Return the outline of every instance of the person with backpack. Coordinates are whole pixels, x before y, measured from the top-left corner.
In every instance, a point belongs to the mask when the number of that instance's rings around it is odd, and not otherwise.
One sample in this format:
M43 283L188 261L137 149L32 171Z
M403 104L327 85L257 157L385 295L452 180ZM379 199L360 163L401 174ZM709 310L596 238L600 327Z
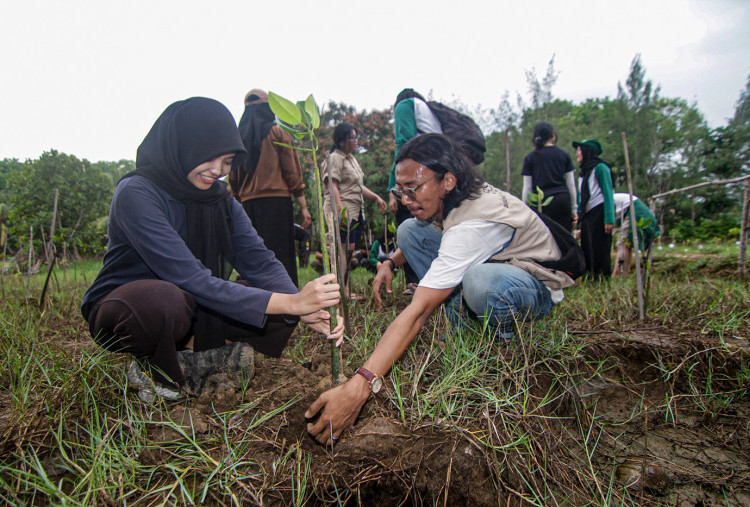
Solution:
M594 278L609 278L612 272L611 261L611 253L612 233L615 223L615 211L611 167L599 157L603 151L600 141L594 138L571 143L576 150L576 157L581 169L580 178L580 201L578 209L578 214L581 219L581 244L586 259L587 273Z
M308 228L312 221L304 193L305 185L297 152L294 148L291 135L275 124L275 116L269 106L267 92L254 88L246 94L244 110L238 128L248 155L238 157L228 177L232 194L241 204L266 246L284 266L294 284L298 286L297 263L295 252L294 212L291 199L292 194L299 203L302 219L301 227Z
M524 158L522 170L523 179L522 196L522 201L528 203L528 197L531 192L538 193L537 188L541 189L545 200L551 197L550 203L542 207L542 212L571 232L577 220L577 197L575 177L575 170L570 155L564 150L555 145L558 138L553 126L547 122L540 122L534 127L532 139L535 149Z
M476 123L469 117L441 103L434 101L426 101L422 95L409 87L398 93L394 107L394 128L396 148L388 185L389 195L389 209L395 214L397 226L412 216L408 210L390 191L395 184L396 159L404 144L419 134L434 133L442 133L454 140L475 165L481 163L484 159L486 144L484 137ZM405 294L412 295L419 279L407 263L404 267L407 286Z
M394 213L397 227L404 221L412 216L409 210L390 192L395 184L395 161L403 145L421 133L442 133L440 121L430 108L423 96L411 88L405 88L397 95L394 107L394 130L396 145L394 156L394 162L391 169L388 186L389 196L388 208ZM413 269L407 263L403 265L406 287L404 295L413 295L414 291L419 280Z
M435 310L445 302L452 323L460 325L462 304L501 339L512 338L517 325L523 320L541 318L563 299L563 289L575 284L565 265L552 270L544 264L568 257L542 219L519 199L486 183L481 175L453 141L441 134L424 134L416 137L404 145L397 158L395 194L415 217L402 223L398 230L399 248L379 268L373 283L374 298L380 303L380 287L392 285L393 270L408 261L420 277L419 285L410 303L385 331L372 354L348 381L320 395L307 410L304 417L311 418L321 413L317 421L308 425L308 431L320 444L334 443L348 426L352 425L368 397L381 389L383 377L395 362L401 357ZM571 266L571 273L576 276L583 266ZM563 232L577 249L570 234Z

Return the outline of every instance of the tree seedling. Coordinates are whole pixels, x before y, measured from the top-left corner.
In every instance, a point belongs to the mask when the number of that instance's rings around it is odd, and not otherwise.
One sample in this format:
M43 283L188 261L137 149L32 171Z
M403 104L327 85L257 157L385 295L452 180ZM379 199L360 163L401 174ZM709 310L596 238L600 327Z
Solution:
M309 141L309 147L286 146L301 151L312 152L315 180L315 193L318 211L319 237L323 258L324 274L335 273L342 292L340 300L345 301L344 286L340 270L336 269L329 257L326 242L325 221L324 217L322 191L322 181L317 161L316 153L319 147L319 141L314 131L320 126L320 117L318 107L312 94L304 101L298 101L296 104L272 92L268 92L269 106L278 119L277 124L297 140L305 140ZM332 380L334 384L346 379L341 375L341 351L335 341L331 341L331 366ZM334 249L334 260L336 257L336 244L340 245L340 239L335 229L331 233L331 243ZM337 326L337 315L336 308L332 306L329 310L331 317L331 328ZM347 306L342 304L343 317L348 323Z
M543 207L549 205L555 196L551 196L545 199L543 190L538 186L536 187L537 193L530 192L527 197L528 203L536 208L539 213L541 213Z

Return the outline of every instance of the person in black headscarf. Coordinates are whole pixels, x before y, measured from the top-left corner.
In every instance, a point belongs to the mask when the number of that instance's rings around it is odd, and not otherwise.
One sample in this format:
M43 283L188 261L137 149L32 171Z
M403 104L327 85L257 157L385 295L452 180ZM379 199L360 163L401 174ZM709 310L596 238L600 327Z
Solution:
M596 139L587 139L580 142L572 142L573 146L576 150L576 157L581 167L580 186L580 199L578 215L581 219L581 245L584 252L588 275L595 277L610 277L612 272L611 263L611 251L612 233L615 222L615 212L611 171L610 166L599 157L603 150L601 143Z
M300 164L291 136L275 123L275 117L269 106L267 94L263 90L253 89L245 96L245 109L238 126L248 156L237 157L228 178L232 193L242 204L254 227L266 245L283 265L294 283L298 284L294 239L294 215L290 195L294 195L300 205L302 217L302 227L307 228L311 223L311 215L308 210L304 193L305 185L303 181Z
M234 200L220 178L228 174L235 156L246 151L230 112L216 100L197 97L173 103L159 117L137 150L136 170L119 181L111 202L108 227L109 242L102 269L84 296L81 308L95 342L112 351L133 353L137 361L130 364L128 375L142 399L152 400L155 393L169 399L179 399L192 389L200 389L205 375L223 370L229 377L252 376L253 349L278 358L297 324L298 316L313 329L337 339L343 334L340 326L330 334L328 312L322 310L339 302L339 287L333 275L317 278L298 291L286 272L255 231L239 203ZM228 281L233 268L244 278L241 283ZM144 368L154 381L142 373Z

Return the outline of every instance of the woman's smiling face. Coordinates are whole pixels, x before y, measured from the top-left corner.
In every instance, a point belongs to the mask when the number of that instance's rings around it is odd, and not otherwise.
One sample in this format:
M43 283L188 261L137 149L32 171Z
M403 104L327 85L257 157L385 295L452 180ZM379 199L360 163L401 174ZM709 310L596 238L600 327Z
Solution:
M226 175L230 172L235 153L229 153L217 157L209 161L203 163L194 168L187 176L188 180L197 188L201 190L208 190L216 180Z

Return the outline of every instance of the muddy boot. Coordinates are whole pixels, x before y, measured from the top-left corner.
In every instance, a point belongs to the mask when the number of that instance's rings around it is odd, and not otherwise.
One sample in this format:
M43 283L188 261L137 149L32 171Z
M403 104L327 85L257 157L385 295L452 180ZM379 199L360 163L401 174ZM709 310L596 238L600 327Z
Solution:
M160 398L166 401L180 401L192 396L192 393L175 385L167 385L157 382L152 379L142 371L137 361L134 359L129 362L127 374L128 384L132 387L138 389L138 398L145 402L153 404L156 400Z
M183 371L188 386L193 392L200 394L207 386L209 378L220 375L229 379L235 388L239 388L243 382L248 382L254 375L254 350L252 346L243 342L236 342L225 346L198 352L186 351L178 351L178 361Z

